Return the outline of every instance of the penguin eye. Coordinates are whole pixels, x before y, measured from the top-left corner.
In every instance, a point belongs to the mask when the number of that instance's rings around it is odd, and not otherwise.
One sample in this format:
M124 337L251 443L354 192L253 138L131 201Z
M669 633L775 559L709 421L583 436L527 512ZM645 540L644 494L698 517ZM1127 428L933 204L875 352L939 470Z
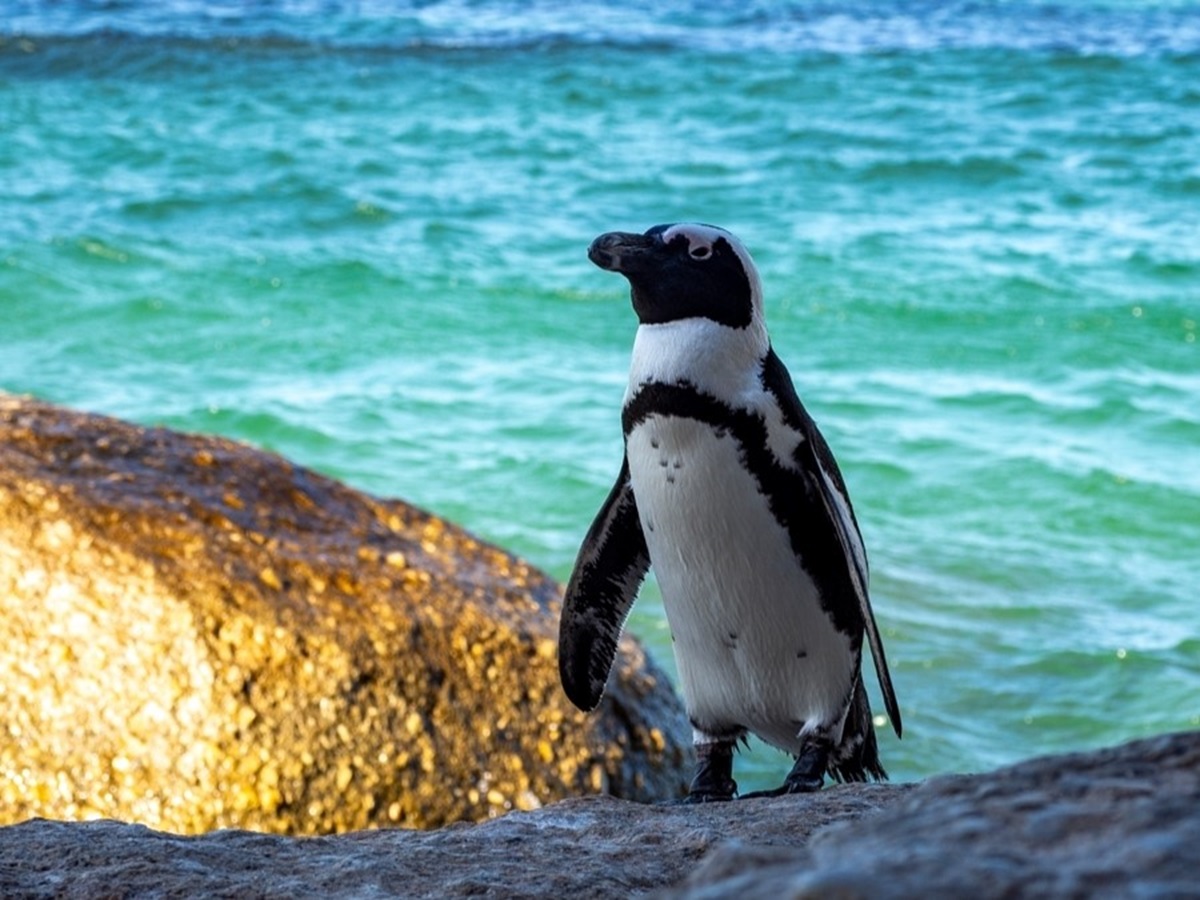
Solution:
M693 259L702 260L708 258L711 254L711 248L707 245L697 245L689 249L689 254Z

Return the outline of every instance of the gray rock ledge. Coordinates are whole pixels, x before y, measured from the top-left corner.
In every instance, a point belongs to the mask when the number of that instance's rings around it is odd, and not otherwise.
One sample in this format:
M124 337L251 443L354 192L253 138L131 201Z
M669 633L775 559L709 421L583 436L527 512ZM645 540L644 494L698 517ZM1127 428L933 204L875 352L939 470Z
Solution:
M1106 750L1039 758L987 774L936 778L919 785L848 785L800 796L694 807L645 805L604 797L575 799L473 825L455 825L429 832L389 829L299 839L230 829L187 838L111 821L70 823L36 820L0 829L0 896L73 898L248 897L624 897L642 895L695 898L868 897L1194 897L1200 895L1200 732L1160 736Z

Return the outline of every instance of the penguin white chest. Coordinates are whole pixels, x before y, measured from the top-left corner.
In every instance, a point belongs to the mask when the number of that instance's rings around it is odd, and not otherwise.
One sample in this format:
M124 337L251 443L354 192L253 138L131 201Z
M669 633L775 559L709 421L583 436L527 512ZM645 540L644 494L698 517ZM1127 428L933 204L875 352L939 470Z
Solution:
M820 604L817 588L795 555L787 529L777 520L754 475L746 468L739 443L732 434L693 419L655 414L638 424L627 437L626 452L639 515L671 630L682 691L690 716L699 729L715 734L746 729L784 750L800 752L800 736L816 728L841 728L859 658L848 637L836 630Z

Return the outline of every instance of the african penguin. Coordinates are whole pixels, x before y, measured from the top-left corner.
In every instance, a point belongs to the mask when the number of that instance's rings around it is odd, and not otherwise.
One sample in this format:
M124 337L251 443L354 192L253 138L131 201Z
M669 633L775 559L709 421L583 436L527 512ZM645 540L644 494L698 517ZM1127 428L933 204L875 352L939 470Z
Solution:
M732 773L734 748L749 732L796 757L795 764L774 795L820 789L827 771L838 782L885 778L860 669L863 635L867 636L892 726L901 735L901 718L869 600L867 556L840 470L767 336L759 275L743 243L724 229L698 224L658 225L641 234L610 232L595 239L587 253L596 266L627 277L638 322L622 416L626 453L616 482L586 535L566 590L559 637L560 676L567 696L584 711L598 706L613 662L621 630L650 565L655 568L673 641L682 695L694 732L698 763L687 801L731 800L738 792Z

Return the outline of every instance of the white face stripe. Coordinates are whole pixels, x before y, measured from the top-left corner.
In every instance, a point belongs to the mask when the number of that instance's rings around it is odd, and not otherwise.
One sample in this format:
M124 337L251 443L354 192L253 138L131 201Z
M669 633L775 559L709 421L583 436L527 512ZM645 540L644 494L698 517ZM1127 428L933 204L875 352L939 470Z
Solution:
M719 238L724 238L732 244L735 239L731 234L715 227L699 225L689 223L675 224L662 233L663 242L668 244L681 235L688 241L690 254L698 257L705 251L711 252L713 246Z
M753 307L756 313L761 316L763 299L761 283L756 267L748 250L736 236L722 228L696 223L678 223L667 228L661 235L663 241L668 244L677 237L682 236L689 242L689 253L695 256L698 249L704 248L711 252L713 245L720 239L724 239L732 249L742 264L750 283Z

